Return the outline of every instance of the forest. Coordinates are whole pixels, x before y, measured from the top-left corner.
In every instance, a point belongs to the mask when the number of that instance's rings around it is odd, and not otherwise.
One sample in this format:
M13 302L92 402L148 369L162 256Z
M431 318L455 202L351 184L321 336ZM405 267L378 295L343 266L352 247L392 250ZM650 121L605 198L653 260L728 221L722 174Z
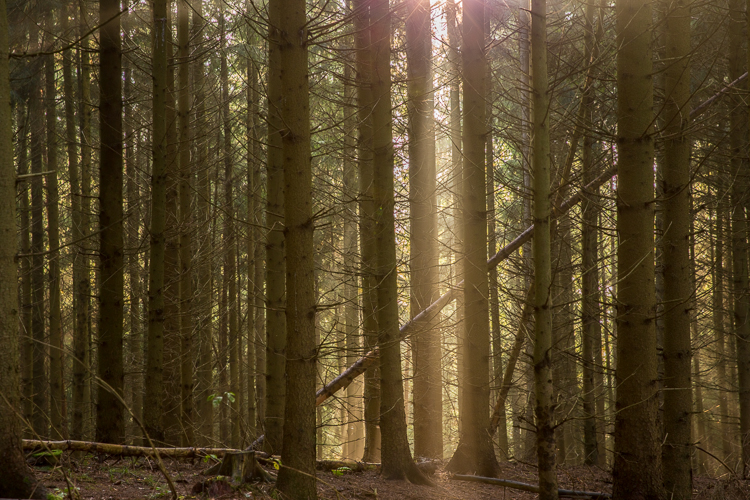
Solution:
M498 498L595 498L669 500L750 498L750 31L749 0L0 0L0 498L380 498Z

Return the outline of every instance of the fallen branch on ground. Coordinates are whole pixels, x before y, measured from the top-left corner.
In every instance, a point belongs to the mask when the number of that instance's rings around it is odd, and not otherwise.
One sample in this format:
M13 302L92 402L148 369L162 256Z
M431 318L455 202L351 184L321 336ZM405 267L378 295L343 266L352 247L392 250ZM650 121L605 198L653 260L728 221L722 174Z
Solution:
M72 440L56 441L44 441L23 439L23 449L29 451L41 451L52 450L75 451L106 454L121 456L136 456L155 457L157 453L162 457L175 458L200 458L211 455L221 457L230 452L240 452L241 450L222 448L197 448L193 447L183 448L158 448L135 446Z
M502 486L529 492L536 493L540 492L539 487L535 485L510 480L468 475L452 475L449 479L473 482L477 482ZM607 493L570 490L562 489L558 489L558 496L570 498L597 498L602 499L611 498L611 494Z

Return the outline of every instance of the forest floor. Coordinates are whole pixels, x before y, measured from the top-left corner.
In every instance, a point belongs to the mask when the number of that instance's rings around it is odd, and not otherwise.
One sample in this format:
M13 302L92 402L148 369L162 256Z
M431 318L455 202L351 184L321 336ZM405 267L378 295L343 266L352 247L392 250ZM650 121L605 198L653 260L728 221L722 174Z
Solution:
M167 499L171 497L168 485L154 461L143 459L110 457L105 459L91 455L84 455L69 459L63 459L64 467L34 467L38 479L61 500L69 498L65 493L68 487L66 479L77 488L81 500ZM455 499L498 500L531 500L537 498L536 494L493 485L451 480L448 473L439 468L433 477L436 487L411 485L403 482L382 480L375 470L337 475L330 472L318 472L319 499L342 500L451 500ZM210 465L201 460L181 461L167 459L164 463L177 489L180 500L197 499L214 499L277 498L270 485L246 485L235 491L219 488L206 493L197 494L193 492L194 487L207 477L201 474ZM579 466L561 466L558 473L559 487L571 490L612 493L612 474L597 467ZM707 500L750 500L750 481L696 477L694 483L694 499ZM536 485L536 469L530 464L503 463L499 477Z

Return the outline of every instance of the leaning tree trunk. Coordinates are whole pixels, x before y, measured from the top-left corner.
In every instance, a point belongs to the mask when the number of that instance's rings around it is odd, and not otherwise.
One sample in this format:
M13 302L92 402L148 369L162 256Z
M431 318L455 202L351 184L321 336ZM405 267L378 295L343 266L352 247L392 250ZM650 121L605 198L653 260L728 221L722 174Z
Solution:
M101 380L98 393L96 424L97 441L118 443L124 439L124 408L121 402L124 382L123 357L123 174L122 161L122 94L120 21L117 15L120 9L119 0L102 0L100 4L100 20L110 20L100 28L100 140L101 144L100 163L100 230L100 266L98 372Z
M617 51L618 129L617 229L620 242L617 253L617 340L615 450L613 498L659 498L663 490L660 449L661 438L658 425L657 356L654 316L656 310L653 253L654 245L653 98L651 39L651 3L646 0L619 0L617 4Z

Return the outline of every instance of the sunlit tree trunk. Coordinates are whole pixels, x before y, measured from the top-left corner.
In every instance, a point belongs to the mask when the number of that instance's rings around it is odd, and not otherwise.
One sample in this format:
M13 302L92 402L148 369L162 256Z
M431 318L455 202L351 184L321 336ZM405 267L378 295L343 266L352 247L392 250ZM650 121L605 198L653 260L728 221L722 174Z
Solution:
M552 300L550 289L552 283L550 233L550 156L549 133L549 94L547 76L547 36L546 29L547 7L546 0L531 0L531 55L533 112L532 123L533 214L535 231L532 247L534 266L534 315L535 319L533 360L535 379L534 387L535 399L536 435L540 499L557 499L556 455L553 414L551 359L552 349L552 321L551 314Z
M616 5L617 27L618 152L617 225L619 244L617 251L617 294L616 399L614 485L613 497L659 498L663 490L660 448L661 438L657 422L658 417L656 340L654 320L655 309L654 272L654 202L653 97L651 42L651 4L646 0L619 0Z
M373 133L373 189L375 208L374 229L376 257L376 265L374 271L377 299L377 310L378 344L380 351L380 422L382 433L382 476L389 479L406 479L415 483L423 483L427 481L412 460L406 430L398 313L396 245L395 241L393 152L390 61L391 17L387 0L373 0L371 4L371 18L373 22L371 33L372 69L372 95L374 103L372 123Z
M375 265L374 219L375 211L373 196L373 131L372 114L374 104L372 90L372 54L370 49L371 35L371 0L354 0L355 19L355 38L358 120L359 124L358 139L359 187L359 219L362 286L363 336L366 349L373 349L377 344L377 325L374 269ZM381 454L379 361L365 373L364 396L365 444L363 460L367 462L379 462Z
M463 93L463 131L462 135L463 157L461 203L461 230L464 253L462 263L464 310L464 335L460 346L464 367L459 373L459 379L463 378L464 405L460 410L460 437L459 444L447 469L456 472L474 472L478 475L493 477L499 472L489 431L490 423L489 407L490 351L489 308L488 304L487 241L485 167L485 138L486 130L485 81L486 77L484 0L464 1L462 59Z
M120 443L124 437L124 409L121 402L124 381L123 356L123 228L122 90L120 19L116 14L120 9L119 0L101 0L100 5L100 19L107 23L100 28L100 105L100 139L101 145L99 178L100 186L100 211L99 215L100 253L99 319L98 338L98 373L101 380L98 389L96 427L96 438L98 442Z
M411 0L408 5L409 14L406 21L406 33L408 76L409 149L410 247L411 288L410 305L412 318L437 299L438 269L435 140L433 110L434 106L432 72L432 33L430 19L430 5L428 0ZM435 317L419 326L413 342L414 386L414 452L416 456L431 458L442 458L442 398L440 333Z

